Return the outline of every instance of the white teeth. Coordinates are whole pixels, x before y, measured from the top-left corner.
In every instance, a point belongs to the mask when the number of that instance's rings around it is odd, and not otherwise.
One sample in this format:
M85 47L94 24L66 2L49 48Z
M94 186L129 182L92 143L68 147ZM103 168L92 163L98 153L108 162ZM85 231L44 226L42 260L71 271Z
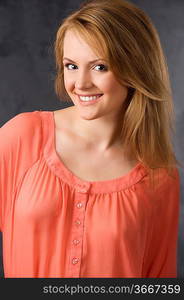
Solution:
M92 96L88 97L87 95L87 97L83 96L79 96L80 100L85 101L95 100L96 99L102 95L97 95L99 96Z

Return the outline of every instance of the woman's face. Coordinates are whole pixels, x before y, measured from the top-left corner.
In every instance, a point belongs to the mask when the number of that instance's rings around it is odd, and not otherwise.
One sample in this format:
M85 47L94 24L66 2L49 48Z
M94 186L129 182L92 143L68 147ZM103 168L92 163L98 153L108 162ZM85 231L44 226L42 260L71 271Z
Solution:
M105 116L111 116L116 118L121 112L123 107L123 104L127 96L128 90L127 86L122 86L116 79L114 75L108 66L108 62L103 60L103 57L97 57L93 51L83 39L77 34L71 31L67 31L64 40L64 53L63 57L64 71L64 82L66 91L77 108L80 116L86 119L93 118L97 118ZM79 95L87 96L94 95L98 95L103 94L96 101L88 99L89 98L80 100ZM97 60L99 61L92 62L92 61Z

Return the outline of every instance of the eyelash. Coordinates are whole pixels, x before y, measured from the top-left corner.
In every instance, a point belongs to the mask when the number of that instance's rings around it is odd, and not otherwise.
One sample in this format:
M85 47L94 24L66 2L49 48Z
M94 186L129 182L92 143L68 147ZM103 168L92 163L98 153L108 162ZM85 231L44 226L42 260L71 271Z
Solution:
M103 66L104 68L104 70L98 70L101 72L107 71L108 69L105 65L101 64L96 65L95 67L99 66ZM68 63L63 66L69 70L73 70L72 69L68 69L68 66L71 65L75 66L75 64Z

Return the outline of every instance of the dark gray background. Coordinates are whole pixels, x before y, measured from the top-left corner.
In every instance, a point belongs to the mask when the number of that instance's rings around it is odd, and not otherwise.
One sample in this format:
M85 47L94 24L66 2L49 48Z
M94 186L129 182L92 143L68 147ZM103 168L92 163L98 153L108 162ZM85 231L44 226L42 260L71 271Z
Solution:
M19 113L27 111L40 110L53 110L70 106L71 104L59 101L54 92L55 62L53 52L53 44L58 27L64 17L77 8L82 1L78 0L43 0L0 0L0 108L0 126ZM184 137L183 139L184 125L183 121L184 115L184 103L183 99L184 93L183 74L184 64L184 0L131 0L131 2L143 9L151 18L158 31L168 64L176 114L176 133L174 142L177 157L183 164L184 160ZM184 213L184 174L183 169L180 169L181 183L181 207L178 258L178 278L184 278L184 233L183 229L184 223L183 219ZM2 256L1 261L0 276L3 276Z

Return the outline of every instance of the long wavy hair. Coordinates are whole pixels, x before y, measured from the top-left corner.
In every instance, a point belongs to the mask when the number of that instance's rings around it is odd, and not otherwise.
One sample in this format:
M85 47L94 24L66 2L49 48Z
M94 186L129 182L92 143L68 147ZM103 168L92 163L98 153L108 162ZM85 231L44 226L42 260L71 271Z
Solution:
M93 0L83 2L78 9L65 18L58 30L55 43L55 50L57 73L55 83L55 90L60 99L67 101L71 101L66 92L64 84L63 59L63 41L67 30L73 30L83 38L93 50L97 54L105 58L109 63L110 68L119 82L127 85L129 93L125 103L125 108L122 116L121 139L135 159L143 163L153 176L153 171L162 168L166 168L170 175L177 165L180 165L175 156L172 138L175 132L174 123L174 112L172 94L170 84L168 68L159 37L157 32L149 17L139 8L133 4L123 0Z

